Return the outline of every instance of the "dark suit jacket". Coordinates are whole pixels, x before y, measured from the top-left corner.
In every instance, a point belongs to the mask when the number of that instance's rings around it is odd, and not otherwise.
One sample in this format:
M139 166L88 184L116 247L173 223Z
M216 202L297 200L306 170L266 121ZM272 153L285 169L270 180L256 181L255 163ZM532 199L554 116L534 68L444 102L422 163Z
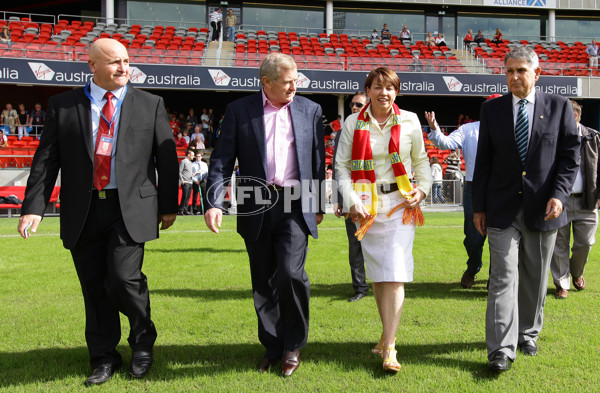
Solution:
M207 198L209 207L223 207L219 197L225 180L231 176L236 158L238 162L240 177L253 177L259 181L249 185L259 186L266 181L267 174L264 115L262 97L260 92L232 102L227 107L216 147L211 156L207 186ZM303 97L295 96L289 107L293 127L302 193L312 192L315 205L311 206L311 201L303 198L302 205L304 220L312 236L317 239L317 227L315 213L321 212L321 188L324 178L324 155L323 128L321 119L322 111L319 105ZM265 212L253 197L244 199L243 203L238 203L237 230L245 240L254 240L258 237ZM317 184L309 184L309 191L304 187L314 179Z
M173 214L177 213L178 181L178 165L175 146L162 98L129 86L121 110L117 139L115 168L120 206L124 222L129 234L135 242L142 243L158 237L158 214ZM64 246L69 249L75 246L84 225L91 202L93 183L94 143L92 133L90 100L85 95L82 87L50 98L47 107L47 117L42 138L34 157L21 213L43 215L53 189L59 169L61 170L61 199L60 232ZM160 187L157 187L156 171L160 179Z
M512 101L512 93L486 102L481 105L479 140L472 191L474 212L485 212L487 226L504 229L512 223L520 207L524 209L525 222L530 230L543 231L555 229L565 225L567 218L564 212L555 220L544 221L545 211L549 198L558 198L564 205L571 192L578 168L580 139L577 130L571 103L564 97L544 93L537 91L533 117L528 120L533 121L525 165L522 164L515 141Z

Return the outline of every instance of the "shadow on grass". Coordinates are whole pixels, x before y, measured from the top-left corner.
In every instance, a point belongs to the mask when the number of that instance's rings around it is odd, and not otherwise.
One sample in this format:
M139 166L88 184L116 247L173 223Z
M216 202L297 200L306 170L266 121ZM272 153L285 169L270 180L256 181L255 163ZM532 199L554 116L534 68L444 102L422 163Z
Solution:
M191 252L195 252L218 253L246 253L246 249L226 249L203 247L191 248L186 248L167 249L153 248L146 248L144 253L168 253Z
M255 370L264 352L264 348L258 344L172 345L156 345L155 350L155 361L152 370L146 379L150 381L176 380L191 377L224 374L234 372L247 373ZM87 349L83 347L77 348L51 348L12 353L0 353L0 364L3 370L0 376L0 387L8 387L43 381L53 381L80 376L82 381L90 373ZM476 380L494 378L498 375L488 372L485 357L485 342L456 343L452 342L426 345L406 345L398 346L399 359L405 368L424 366L435 366L469 371ZM320 363L334 363L341 372L373 368L372 378L384 378L387 374L381 369L381 359L369 351L374 343L356 342L310 342L302 352L302 361L306 368L318 369ZM482 362L459 359L461 353L475 351L482 352ZM121 345L118 349L124 356L124 367L121 372L125 377L130 358L130 349ZM278 375L280 365L276 364L270 372Z
M478 298L487 298L487 291L485 287L486 280L480 280L470 289L462 289L458 283L427 283L419 282L406 284L406 291L407 297L414 298L437 299L451 298L468 300ZM223 290L215 289L186 289L171 288L167 289L159 289L151 290L151 294L180 297L201 298L212 300L216 300L239 299L252 297L252 293L250 289L227 289ZM311 284L310 297L324 297L333 300L346 301L353 293L352 285L349 283L337 283L335 284ZM372 296L372 290L369 290L369 296Z

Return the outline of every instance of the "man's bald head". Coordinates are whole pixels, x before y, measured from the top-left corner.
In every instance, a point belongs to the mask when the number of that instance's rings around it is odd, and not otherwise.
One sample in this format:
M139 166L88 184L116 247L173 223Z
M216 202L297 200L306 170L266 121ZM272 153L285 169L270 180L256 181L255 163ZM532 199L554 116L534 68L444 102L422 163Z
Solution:
M94 75L93 82L105 90L112 91L116 90L126 85L129 80L129 57L126 49L121 43L116 40L107 38L97 39L91 46L89 53L90 58L88 62L91 71Z

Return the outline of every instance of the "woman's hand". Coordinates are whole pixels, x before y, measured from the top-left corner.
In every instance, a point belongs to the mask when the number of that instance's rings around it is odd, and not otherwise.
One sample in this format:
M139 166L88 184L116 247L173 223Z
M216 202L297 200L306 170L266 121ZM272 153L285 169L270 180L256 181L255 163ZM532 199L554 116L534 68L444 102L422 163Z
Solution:
M419 188L415 188L406 194L407 197L411 197L409 198L405 202L405 207L410 210L416 209L419 205L421 201L425 198L425 193L421 190Z
M355 219L362 220L366 219L369 215L369 214L364 205L360 201L351 207L349 212L351 216Z

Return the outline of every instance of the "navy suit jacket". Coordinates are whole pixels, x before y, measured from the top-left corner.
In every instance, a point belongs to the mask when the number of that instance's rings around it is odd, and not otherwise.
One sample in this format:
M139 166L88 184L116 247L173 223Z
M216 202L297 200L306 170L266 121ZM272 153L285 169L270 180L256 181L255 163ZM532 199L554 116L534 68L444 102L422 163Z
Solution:
M264 115L262 93L258 93L231 102L227 107L216 147L211 155L207 185L207 200L210 207L222 207L221 195L224 186L232 173L235 162L238 161L240 179L251 177L258 180L244 184L260 187L265 184L267 171ZM323 128L321 119L322 111L319 105L303 97L295 96L289 107L292 121L301 187L301 193L306 197L310 192L311 198L302 198L302 210L305 223L311 235L317 239L316 213L322 212L321 205L322 186L324 179L324 147ZM257 199L255 194L251 194L241 202L238 197L237 216L237 230L244 239L252 241L258 238L264 215L264 206Z
M479 139L472 191L474 212L486 212L486 224L490 227L505 229L513 222L519 209L523 206L526 225L530 230L543 231L555 229L566 225L567 219L565 211L556 219L544 221L545 211L549 198L557 198L563 203L563 209L570 193L578 170L580 141L571 104L567 98L536 91L533 117L528 120L533 121L525 165L521 161L515 142L512 97L511 93L499 98L485 102L481 105Z
M129 86L121 108L116 148L116 177L120 208L127 231L135 242L141 243L158 238L158 214L175 214L177 210L178 184L178 166L175 146L162 98ZM60 235L66 248L71 249L76 245L85 224L92 198L94 153L90 101L84 93L83 87L49 98L44 132L34 157L21 213L43 215L56 181L59 169L61 170L61 192ZM157 186L157 173L161 186Z

